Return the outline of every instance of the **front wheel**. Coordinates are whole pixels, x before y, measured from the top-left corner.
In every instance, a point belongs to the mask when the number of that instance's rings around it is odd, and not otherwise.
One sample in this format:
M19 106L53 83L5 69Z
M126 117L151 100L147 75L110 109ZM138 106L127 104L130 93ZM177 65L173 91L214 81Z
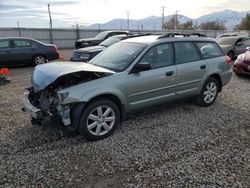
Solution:
M204 107L209 106L216 100L218 93L219 89L219 85L218 81L214 78L210 78L212 77L208 78L204 84L200 93L199 97L196 102L197 102L197 104Z
M117 126L120 121L120 111L116 104L113 102L107 99L100 99L91 103L85 108L80 120L79 126L79 130L80 134L84 136L87 139L92 141L97 140L99 140L105 138L109 136L113 133Z

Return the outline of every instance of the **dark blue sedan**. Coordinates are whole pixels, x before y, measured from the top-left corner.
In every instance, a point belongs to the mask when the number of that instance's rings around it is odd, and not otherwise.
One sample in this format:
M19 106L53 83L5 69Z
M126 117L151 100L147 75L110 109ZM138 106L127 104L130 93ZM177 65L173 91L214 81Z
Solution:
M0 67L6 67L14 65L18 65L29 64L37 65L45 63L51 60L54 60L59 58L59 53L57 48L56 45L52 44L45 44L39 41L33 39L20 37L13 37L9 38L0 38Z

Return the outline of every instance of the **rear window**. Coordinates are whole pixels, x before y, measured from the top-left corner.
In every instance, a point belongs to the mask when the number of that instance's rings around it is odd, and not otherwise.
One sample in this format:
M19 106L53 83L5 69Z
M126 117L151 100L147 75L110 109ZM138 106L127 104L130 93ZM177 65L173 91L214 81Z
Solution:
M220 47L215 43L209 42L196 42L196 44L203 58L211 58L215 57L224 56L224 54Z
M14 47L16 48L20 48L31 47L32 46L31 42L30 42L26 40L14 40Z

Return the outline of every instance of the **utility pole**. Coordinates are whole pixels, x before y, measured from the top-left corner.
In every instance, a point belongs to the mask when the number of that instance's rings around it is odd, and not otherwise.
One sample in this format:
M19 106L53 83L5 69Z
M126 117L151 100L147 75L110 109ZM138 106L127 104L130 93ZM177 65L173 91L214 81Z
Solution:
M130 12L128 11L126 12L127 16L127 29L129 32L129 16Z
M19 37L21 37L21 33L19 25L19 21L17 21L18 31Z
M178 14L179 10L177 11L175 11L175 30L177 30L178 20Z
M79 26L80 25L76 24L76 33L77 39L80 39L80 35Z
M164 12L166 7L164 5L160 8L162 8L162 32L164 29L164 25L165 21L164 20L165 16Z
M53 44L52 33L52 27L53 29L52 24L52 20L50 10L50 4L48 4L48 11L49 15L50 25L49 32L50 30L49 34L50 32L50 40L51 44Z

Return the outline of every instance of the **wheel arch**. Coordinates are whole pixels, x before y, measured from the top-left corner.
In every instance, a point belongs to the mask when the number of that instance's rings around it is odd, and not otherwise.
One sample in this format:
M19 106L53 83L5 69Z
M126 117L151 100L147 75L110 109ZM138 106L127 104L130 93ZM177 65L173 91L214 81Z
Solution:
M219 92L221 92L222 88L222 82L221 78L219 74L211 74L213 75L208 76L217 80L219 84Z
M110 100L115 103L118 107L120 111L120 115L121 119L122 120L126 119L127 115L126 109L124 105L119 98L120 97L115 96L117 95L106 93L108 94L103 93L105 94L101 94L94 97L89 100L86 104L87 105L91 103L96 100L102 99L106 99Z
M42 56L46 58L47 60L47 56L45 54L41 53L36 53L38 54L34 54L32 58L32 60L37 56Z

